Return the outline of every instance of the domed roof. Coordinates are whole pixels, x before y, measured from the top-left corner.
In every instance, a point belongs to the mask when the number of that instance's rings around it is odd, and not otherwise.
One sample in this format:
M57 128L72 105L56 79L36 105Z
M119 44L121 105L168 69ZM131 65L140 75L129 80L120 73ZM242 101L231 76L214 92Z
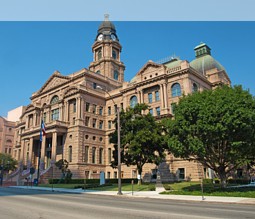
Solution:
M205 74L206 71L216 68L218 71L225 70L223 66L216 60L211 56L211 50L205 43L201 43L201 44L196 47L195 46L196 59L190 62L190 66L202 74Z
M98 33L102 33L107 32L116 33L116 29L114 24L110 21L109 20L109 16L107 13L105 16L105 20L101 23L98 29Z

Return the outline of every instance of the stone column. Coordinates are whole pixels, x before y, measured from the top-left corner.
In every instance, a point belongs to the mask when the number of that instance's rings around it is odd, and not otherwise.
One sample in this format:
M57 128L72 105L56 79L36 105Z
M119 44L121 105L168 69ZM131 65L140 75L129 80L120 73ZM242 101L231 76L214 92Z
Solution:
M160 84L160 94L161 108L164 109L165 107L165 105L163 91L163 86L164 85Z
M143 90L140 91L141 95L141 103L144 103L144 99Z
M41 145L41 158L40 162L41 164L40 163L41 169L44 169L45 165L45 156L46 142L46 136L45 136L42 138L42 142L40 143Z
M81 110L81 113L80 118L83 119L85 118L83 118L84 116L84 100L85 99L81 98L81 108L80 106Z
M137 92L138 96L138 103L141 103L141 98L140 95L141 97L141 92L139 91Z
M69 118L69 104L67 100L65 103L65 121L68 122Z
M56 154L57 140L57 132L54 132L52 136L52 154L51 159L55 161L56 159Z
M76 119L80 119L81 117L81 109L80 111L81 107L81 98L79 97L77 98L76 99L76 104L77 102L76 106L77 110L76 111Z
M32 160L33 148L33 138L30 138L29 141L29 160L32 164Z
M167 86L164 82L163 86L164 94L164 104L166 109L168 107L167 100L167 88L166 90Z
M25 157L24 155L25 149L25 140L21 140L21 161L25 161Z

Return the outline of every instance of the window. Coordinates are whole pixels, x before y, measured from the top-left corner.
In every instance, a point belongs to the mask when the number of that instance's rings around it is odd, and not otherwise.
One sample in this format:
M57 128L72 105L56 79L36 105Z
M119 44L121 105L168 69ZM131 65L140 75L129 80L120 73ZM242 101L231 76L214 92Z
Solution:
M181 88L179 83L176 83L172 85L171 90L172 97L182 96L181 95Z
M237 169L237 178L243 178L243 170L241 169Z
M73 112L76 112L76 101L74 101L73 104Z
M114 108L115 114L117 114L117 108L118 108L116 104L115 103Z
M157 116L160 116L160 107L156 107L156 112Z
M98 52L98 59L99 61L102 57L102 53L101 48Z
M159 91L155 91L155 101L159 101L160 99L159 95Z
M100 148L99 151L99 164L103 164L103 148Z
M117 171L114 171L114 178L117 179Z
M193 83L192 88L192 92L197 92L198 91L198 87L196 83Z
M117 58L117 54L115 50L112 50L112 55L113 59L116 59Z
M96 163L96 149L94 146L92 149L92 163Z
M153 109L149 109L149 112L152 116L153 114Z
M100 120L99 123L99 129L103 129L103 121Z
M121 103L121 107L120 105L121 110L123 110L123 103Z
M137 178L137 170L132 170L132 176L130 177L134 178Z
M109 105L108 110L108 115L111 115L111 107Z
M112 151L111 153L111 148L108 148L108 164L111 164L111 155Z
M110 179L110 174L111 176L110 172L107 172L107 178Z
M112 122L110 121L108 121L108 129L111 129L111 126Z
M84 148L83 161L83 162L88 163L89 151L89 146L85 146Z
M93 89L97 89L97 83L93 83Z
M152 103L152 93L149 93L148 96L148 102L151 103Z
M72 146L69 146L68 154L69 162L72 162Z
M97 107L94 103L93 106L93 110L92 111L94 115L96 113L96 109Z
M176 103L172 103L171 106L171 112L174 116L175 113Z
M92 127L95 128L96 128L96 119L93 119Z
M103 115L103 107L100 106L99 111L99 115Z
M136 96L132 96L130 99L130 107L133 108L134 108L137 103L137 97Z
M86 107L85 108L86 112L89 112L90 104L91 103L86 102Z
M99 69L97 72L96 70L96 74L100 74L101 73Z
M75 125L75 117L73 117L73 125Z
M85 120L85 126L89 126L89 123L90 117L87 117L86 115Z
M114 80L118 80L119 76L119 72L116 70L114 70Z
M59 109L55 109L51 111L51 119L52 121L60 119L59 118Z
M178 173L179 180L184 180L185 178L185 168L178 168L178 171L179 175Z
M46 122L46 113L43 113L43 121Z
M58 96L56 95L52 97L50 104L54 104L58 102L59 100Z

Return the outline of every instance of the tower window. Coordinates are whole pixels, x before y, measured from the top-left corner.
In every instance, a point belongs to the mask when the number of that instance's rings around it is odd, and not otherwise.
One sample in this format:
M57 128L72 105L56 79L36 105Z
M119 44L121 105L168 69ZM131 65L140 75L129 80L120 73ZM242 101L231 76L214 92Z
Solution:
M117 80L118 80L119 76L119 72L116 70L114 70L114 79Z
M102 52L101 48L98 52L98 59L99 61L102 57Z
M114 51L113 49L112 54L113 59L117 59L117 54L115 50Z

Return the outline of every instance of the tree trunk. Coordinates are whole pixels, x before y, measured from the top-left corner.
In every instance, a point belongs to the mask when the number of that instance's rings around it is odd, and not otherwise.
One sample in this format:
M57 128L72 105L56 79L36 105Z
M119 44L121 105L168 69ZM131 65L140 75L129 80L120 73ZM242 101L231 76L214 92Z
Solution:
M225 171L221 171L220 173L219 171L219 175L221 186L221 188L226 188L227 181L227 177Z
M138 175L140 176L138 179L138 185L141 185L142 183L142 178L141 180L142 176L142 167L137 167L138 171Z

